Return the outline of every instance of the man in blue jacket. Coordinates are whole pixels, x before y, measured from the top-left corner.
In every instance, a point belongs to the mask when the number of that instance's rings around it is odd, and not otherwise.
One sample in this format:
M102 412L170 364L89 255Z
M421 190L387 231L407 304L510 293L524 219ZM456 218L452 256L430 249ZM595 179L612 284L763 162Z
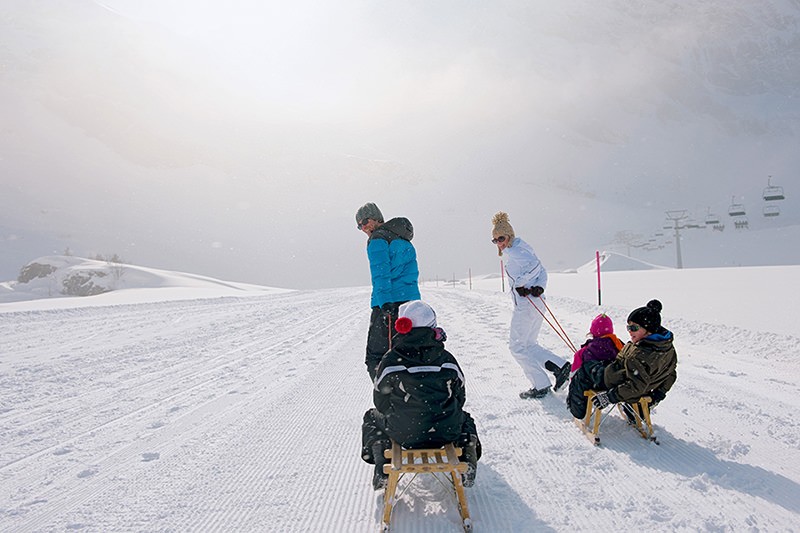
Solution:
M419 272L415 249L411 242L413 235L413 227L408 219L400 217L384 222L382 213L374 203L367 203L358 209L356 216L357 227L368 236L367 251L370 266L372 286L370 326L368 332L365 363L371 379L374 380L376 369L385 353L389 350L389 335L394 333L392 327L393 318L396 318L399 305L407 301L420 299L418 284Z

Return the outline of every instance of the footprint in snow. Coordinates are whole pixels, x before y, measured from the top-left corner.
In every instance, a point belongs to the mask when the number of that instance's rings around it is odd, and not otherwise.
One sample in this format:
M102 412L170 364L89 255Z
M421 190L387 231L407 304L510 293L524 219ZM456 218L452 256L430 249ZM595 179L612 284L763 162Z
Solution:
M146 453L142 453L142 462L147 462L155 460L158 460L160 457L160 453L150 452Z
M98 468L88 468L78 473L77 477L80 478L86 478L90 477L94 475L98 472Z

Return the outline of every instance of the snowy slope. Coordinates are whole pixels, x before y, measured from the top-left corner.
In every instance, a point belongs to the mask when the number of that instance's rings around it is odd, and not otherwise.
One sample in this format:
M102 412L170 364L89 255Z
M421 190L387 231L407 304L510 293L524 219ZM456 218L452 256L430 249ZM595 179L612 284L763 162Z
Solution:
M0 282L0 303L20 302L16 309L67 308L77 305L108 305L114 303L126 303L233 296L285 292L289 290L235 282L231 282L194 274L157 269L135 265L70 256L55 255L41 257L27 263L23 269L33 266L40 272L50 272L30 279ZM85 281L82 287L91 286L103 292L95 295L78 297L78 301L65 290L67 280L78 277ZM43 299L44 302L35 303L30 301Z
M0 485L0 531L377 531L382 496L370 488L371 468L359 459L361 416L372 400L363 361L369 288L265 293L247 297L86 306L93 298L69 299L71 306L48 310L46 301L0 304ZM678 383L653 416L661 446L646 443L613 414L603 423L603 446L595 449L577 429L564 407L564 391L537 401L522 401L516 394L528 386L505 344L512 304L496 278L454 287L423 286L423 297L433 305L449 337L448 348L459 358L467 377L467 407L476 420L485 447L475 487L467 491L476 532L565 531L790 531L800 523L800 422L791 414L799 390L796 360L800 339L791 329L799 266L767 269L663 270L609 273L604 279L607 311L619 330L631 308L657 296L664 302L665 324L674 331L680 360ZM460 531L457 509L443 486L420 477L402 496L393 516L394 532ZM597 311L595 273L552 274L549 303L576 344ZM695 314L709 293L725 302L730 288L758 280L786 287L786 291L736 291L736 312ZM543 332L542 344L566 356L566 346L551 332Z

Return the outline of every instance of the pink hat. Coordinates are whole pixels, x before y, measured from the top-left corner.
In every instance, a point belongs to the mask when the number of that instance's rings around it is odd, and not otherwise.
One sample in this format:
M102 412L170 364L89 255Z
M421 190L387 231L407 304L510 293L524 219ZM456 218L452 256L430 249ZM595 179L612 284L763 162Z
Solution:
M590 330L591 335L595 337L602 337L602 336L614 333L612 320L604 313L602 313L595 317L591 323Z

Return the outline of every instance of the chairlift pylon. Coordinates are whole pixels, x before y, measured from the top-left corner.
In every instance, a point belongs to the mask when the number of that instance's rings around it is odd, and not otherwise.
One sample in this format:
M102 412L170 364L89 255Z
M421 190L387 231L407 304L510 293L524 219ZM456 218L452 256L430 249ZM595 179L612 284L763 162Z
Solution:
M771 175L768 178L768 186L764 189L763 194L763 199L766 201L777 201L785 199L783 188L779 186L775 186L771 185Z

